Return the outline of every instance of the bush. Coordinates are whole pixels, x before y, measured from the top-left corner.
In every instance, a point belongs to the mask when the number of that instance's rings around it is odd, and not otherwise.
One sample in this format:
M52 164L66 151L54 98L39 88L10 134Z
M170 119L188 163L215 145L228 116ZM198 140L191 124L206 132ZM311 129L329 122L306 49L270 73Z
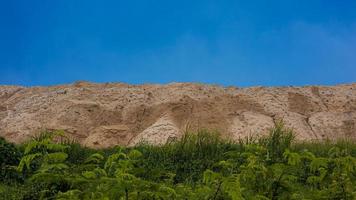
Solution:
M80 164L84 162L90 155L96 152L95 150L87 148L82 146L78 143L74 142L67 142L65 143L68 147L65 152L68 154L68 157L67 161L72 164Z
M70 188L70 184L68 180L67 181L64 175L51 174L49 173L47 174L42 174L36 175L26 182L25 187L26 189L23 195L23 199L25 200L40 199L54 199L56 195L60 192L65 192L69 190Z
M19 173L15 170L15 168L19 163L20 160L22 156L22 154L18 148L13 144L8 142L3 138L0 137L0 179L4 182L9 182L18 181L21 177Z
M21 153L15 145L6 141L4 138L0 137L0 161L1 165L16 165L18 164L21 157Z

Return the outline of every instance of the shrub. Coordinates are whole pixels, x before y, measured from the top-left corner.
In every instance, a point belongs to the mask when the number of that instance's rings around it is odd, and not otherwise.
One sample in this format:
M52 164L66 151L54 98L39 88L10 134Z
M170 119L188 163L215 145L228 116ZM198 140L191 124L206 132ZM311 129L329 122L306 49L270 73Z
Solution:
M79 164L84 163L84 162L90 155L95 153L96 151L92 149L85 147L81 146L79 143L75 142L67 142L65 143L64 144L69 147L64 151L68 154L68 156L67 161L72 164Z
M19 149L13 144L8 142L3 138L0 137L0 179L4 182L10 182L17 181L22 177L17 172L14 167L14 166L18 165L22 155Z

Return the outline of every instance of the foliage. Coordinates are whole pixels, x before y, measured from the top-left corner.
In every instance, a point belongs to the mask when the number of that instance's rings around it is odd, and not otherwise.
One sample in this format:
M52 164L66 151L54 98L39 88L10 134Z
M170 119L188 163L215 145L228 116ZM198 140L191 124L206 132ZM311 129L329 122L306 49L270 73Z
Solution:
M16 173L15 167L12 166L18 165L19 162L21 158L21 153L19 149L13 144L9 143L4 139L0 137L0 179L4 182L12 182L12 181L21 179L21 178L18 173Z
M10 159L5 163L24 177L24 181L15 179L13 183L6 183L3 178L0 187L0 196L6 199L107 199L134 199L163 200L168 199L213 200L284 199L356 199L356 160L355 156L356 146L354 142L323 142L301 143L295 142L293 132L279 123L267 136L234 143L220 138L217 134L204 131L186 134L179 141L172 141L162 146L152 146L145 144L128 148L119 147L103 150L95 150L82 147L74 142L57 138L63 135L59 132L47 132L42 134L25 144L21 153L14 145L6 143L7 148L1 151L3 157ZM16 159L12 160L8 155L21 155Z

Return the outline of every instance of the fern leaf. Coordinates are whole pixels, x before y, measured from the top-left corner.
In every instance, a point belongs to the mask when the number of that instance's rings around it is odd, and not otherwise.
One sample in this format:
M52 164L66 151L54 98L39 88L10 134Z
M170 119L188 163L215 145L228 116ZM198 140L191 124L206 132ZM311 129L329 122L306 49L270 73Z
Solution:
M87 164L91 163L95 164L99 164L103 159L104 161L104 156L103 156L99 153L95 153L91 155L85 160L85 162L83 163Z
M50 153L45 156L45 161L48 163L59 163L63 162L67 159L68 155L65 153L61 152L57 152L55 153Z
M30 169L30 166L32 162L35 158L39 157L43 154L39 153L34 153L36 154L30 154L23 157L20 162L17 168L18 171L22 172L25 166L26 166L27 169Z

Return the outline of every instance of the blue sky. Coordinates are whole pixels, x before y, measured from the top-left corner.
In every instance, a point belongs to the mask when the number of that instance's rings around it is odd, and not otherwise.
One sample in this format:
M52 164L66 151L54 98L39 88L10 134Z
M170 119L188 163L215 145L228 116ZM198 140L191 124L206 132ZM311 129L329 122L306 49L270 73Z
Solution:
M231 1L187 0L173 1L157 0L153 1L119 0L106 1L88 0L83 1L75 0L13 0L0 2L0 84L16 84L30 86L68 83L80 80L99 82L123 82L136 84L145 83L194 82L241 86L254 86L258 85L273 86L323 84L327 85L356 82L356 1L352 0L335 1L315 0L279 0Z

